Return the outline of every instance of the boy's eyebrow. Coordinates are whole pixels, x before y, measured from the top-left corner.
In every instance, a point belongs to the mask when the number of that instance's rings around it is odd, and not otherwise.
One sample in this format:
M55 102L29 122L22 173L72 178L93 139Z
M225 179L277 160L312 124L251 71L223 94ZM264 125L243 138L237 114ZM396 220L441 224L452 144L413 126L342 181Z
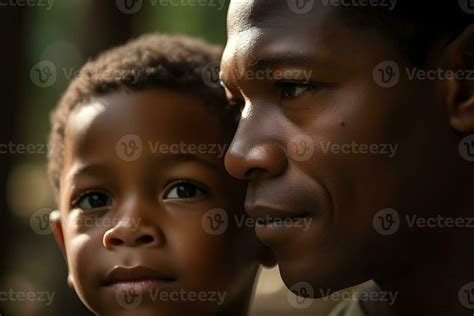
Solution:
M199 155L191 153L166 153L168 154L163 154L158 156L157 159L159 162L164 163L189 162L198 162L209 167L213 169L218 169L219 165L216 163L210 160L205 158L201 155Z
M65 181L75 183L79 177L89 174L89 175L106 174L114 174L114 168L108 163L92 163L90 164L84 164L77 168L72 171L67 175ZM199 155L190 153L169 153L167 154L162 154L157 157L157 159L160 163L169 164L179 162L189 162L191 161L198 162L212 169L220 169L218 164Z
M66 177L66 181L68 181L75 182L78 177L89 174L91 175L96 174L103 174L112 173L113 175L113 169L109 164L105 163L95 163L91 164L84 164L70 172L68 176Z

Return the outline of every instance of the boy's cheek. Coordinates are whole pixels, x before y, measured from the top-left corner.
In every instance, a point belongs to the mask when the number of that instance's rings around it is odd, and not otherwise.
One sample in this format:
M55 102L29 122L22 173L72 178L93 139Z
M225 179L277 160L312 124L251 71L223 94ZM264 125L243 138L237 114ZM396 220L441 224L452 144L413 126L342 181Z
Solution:
M66 235L66 248L68 267L68 284L73 287L76 292L81 298L81 300L90 304L89 300L94 297L99 289L99 285L100 281L104 276L101 271L100 241L91 237L90 235L82 233L77 235L75 232L68 232Z

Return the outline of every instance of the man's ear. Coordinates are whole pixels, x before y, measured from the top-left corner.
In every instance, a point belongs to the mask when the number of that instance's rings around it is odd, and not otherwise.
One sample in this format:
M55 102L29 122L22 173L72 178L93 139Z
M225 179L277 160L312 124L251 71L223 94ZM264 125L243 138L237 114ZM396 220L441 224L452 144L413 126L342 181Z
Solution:
M60 211L56 210L55 210L50 213L49 218L50 225L54 234L57 243L62 252L65 259L66 259L66 252L65 248L64 235L61 220Z
M451 127L461 133L470 133L474 132L474 24L471 24L447 47L447 60L448 68L455 73L461 74L461 76L456 75L452 78L447 79L447 93Z

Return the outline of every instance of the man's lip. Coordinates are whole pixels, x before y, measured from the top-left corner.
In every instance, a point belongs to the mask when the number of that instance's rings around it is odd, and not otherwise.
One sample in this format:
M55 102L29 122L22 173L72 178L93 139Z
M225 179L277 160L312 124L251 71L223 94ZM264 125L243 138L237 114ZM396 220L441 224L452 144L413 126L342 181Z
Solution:
M279 207L269 205L257 204L246 204L245 208L249 215L253 218L259 223L263 224L274 221L278 219L294 219L307 217L312 216L310 212L306 211L290 211L286 209Z
M176 280L176 278L167 273L162 272L148 267L139 265L139 266L128 267L118 266L113 267L106 275L104 281L104 285L108 286L119 283L138 282L152 280L163 282L172 282Z

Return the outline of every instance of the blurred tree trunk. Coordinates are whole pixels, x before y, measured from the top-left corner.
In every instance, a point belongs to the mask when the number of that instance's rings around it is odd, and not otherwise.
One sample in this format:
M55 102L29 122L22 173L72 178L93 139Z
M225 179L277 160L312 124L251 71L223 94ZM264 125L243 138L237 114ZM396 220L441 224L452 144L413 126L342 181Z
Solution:
M20 112L21 98L22 93L21 86L23 77L21 76L25 71L23 66L25 63L24 48L24 25L25 11L19 7L11 7L5 6L0 8L0 38L3 46L0 50L0 62L2 65L0 75L0 84L2 103L0 106L1 111L0 118L0 144L7 144L11 141L15 142L15 123L17 120ZM14 235L14 231L9 212L7 211L6 188L8 173L13 162L11 156L7 154L0 154L0 240L1 244L0 249L0 288L2 288L7 261L7 255L13 247ZM2 307L0 304L0 314L2 314Z
M88 12L86 13L87 19L84 23L84 31L80 36L80 41L79 46L87 58L95 56L100 52L113 46L121 44L128 40L134 34L132 25L134 14L127 14L120 11L116 4L116 1L110 0L101 1L91 0L88 4Z

